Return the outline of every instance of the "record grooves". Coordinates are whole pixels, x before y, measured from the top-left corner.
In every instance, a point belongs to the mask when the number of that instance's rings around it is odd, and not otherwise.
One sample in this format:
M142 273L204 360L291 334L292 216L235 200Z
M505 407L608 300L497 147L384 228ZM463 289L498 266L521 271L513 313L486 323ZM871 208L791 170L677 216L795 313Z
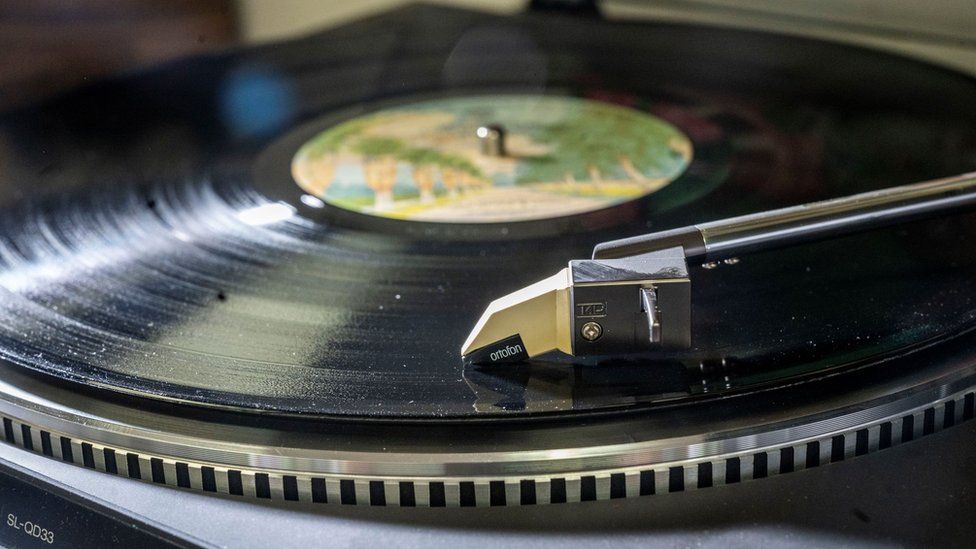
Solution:
M508 18L419 5L293 42L193 59L95 84L0 119L0 352L3 373L1 406L8 441L55 457L155 482L282 499L410 502L410 489L382 483L384 474L411 484L415 504L607 498L730 482L880 449L883 436L908 441L897 429L921 435L972 417L972 329L976 313L975 215L963 213L751 256L713 270L692 264L692 349L584 359L554 355L507 367L463 367L458 348L488 302L587 256L596 242L976 170L976 82L956 73L877 52L788 36L678 25L618 22L528 13ZM602 174L581 163L562 181L552 176L573 156L538 144L570 127L560 112L595 112L660 132L654 175L622 153L601 164ZM509 122L508 158L471 160L450 132L473 116L488 127L528 103L542 129L534 133ZM500 468L443 450L484 452L475 434L515 441L544 463L536 474L526 460ZM561 196L530 215L471 209L471 197L490 192L530 202L546 191ZM440 449L422 448L398 469L391 449L408 447L386 423L408 431L429 428ZM716 432L729 445L692 463L655 446L654 425L668 448L690 449ZM269 457L275 432L300 466L270 461L248 469L245 456ZM663 452L650 462L616 446L629 435ZM803 444L780 437L791 420L812 426ZM574 459L554 459L556 433L571 437ZM368 474L335 448L362 446ZM609 445L627 457L609 464L589 455ZM128 420L146 429L126 443L117 432ZM317 188L297 175L324 172L332 187ZM417 124L430 124L441 150L424 141ZM701 415L721 409L729 423L708 423ZM767 430L754 425L763 410L777 417ZM821 401L790 401L798 394L819 395ZM749 435L774 437L742 447ZM750 468L719 470L734 459ZM870 413L857 415L858 402L871 402ZM518 187L529 172L540 181ZM134 456L139 472L118 456Z
M873 377L869 370L809 386L779 389L773 398L721 400L630 417L596 418L589 422L562 421L524 424L474 423L459 431L456 424L400 424L395 431L376 423L329 424L308 419L287 421L266 417L243 418L135 402L96 400L10 369L4 370L0 406L7 442L64 461L143 481L239 496L336 504L434 506L545 504L661 494L740 482L816 467L914 441L974 417L973 369L929 350L909 360L892 361L884 383L863 383ZM968 337L949 347L965 353L973 338ZM505 499L491 495L493 486L506 494ZM791 407L780 406L781 398L794 403ZM399 497L413 492L413 501ZM534 492L536 500L522 500Z

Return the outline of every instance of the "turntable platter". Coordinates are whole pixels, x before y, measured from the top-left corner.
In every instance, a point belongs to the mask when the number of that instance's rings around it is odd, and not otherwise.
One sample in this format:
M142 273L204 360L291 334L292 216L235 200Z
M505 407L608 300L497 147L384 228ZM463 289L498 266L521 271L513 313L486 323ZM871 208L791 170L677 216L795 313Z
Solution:
M11 188L0 201L0 354L12 364L59 379L138 396L227 409L338 417L431 419L565 415L638 408L756 391L885 363L971 329L975 311L976 254L971 245L976 218L960 215L752 257L711 271L695 267L695 346L687 352L653 353L625 360L551 359L503 369L462 369L458 348L488 300L550 273L602 240L974 170L976 82L934 67L861 49L776 35L670 25L639 25L534 16L503 18L445 10L433 20L417 9L403 13L418 25L392 26L382 19L368 20L340 31L267 48L187 61L96 85L11 115L0 123L0 179ZM654 193L581 213L486 223L438 223L365 215L311 199L291 173L298 150L321 132L414 103L512 95L593 101L659 120L686 136L694 152L682 173Z

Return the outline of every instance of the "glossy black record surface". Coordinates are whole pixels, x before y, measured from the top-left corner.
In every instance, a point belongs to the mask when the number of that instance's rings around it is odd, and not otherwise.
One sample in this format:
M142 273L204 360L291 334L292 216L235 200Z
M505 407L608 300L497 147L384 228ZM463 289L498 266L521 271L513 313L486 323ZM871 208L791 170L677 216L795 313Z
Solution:
M10 363L66 379L160 398L226 407L351 417L466 417L580 412L630 407L737 392L867 365L883 373L884 359L968 331L976 313L975 217L960 215L745 258L738 264L709 270L693 267L695 347L688 352L576 363L561 357L501 370L463 370L457 350L489 300L550 274L603 240L953 174L976 168L976 83L965 77L914 62L858 49L786 37L683 26L619 23L536 15L505 18L420 6L298 41L186 61L82 89L47 104L4 116L0 126L0 353ZM696 158L684 177L648 199L594 215L543 223L430 230L418 224L356 220L304 206L287 170L295 148L309 132L355 113L418 97L492 92L571 94L645 109L679 127L695 144Z

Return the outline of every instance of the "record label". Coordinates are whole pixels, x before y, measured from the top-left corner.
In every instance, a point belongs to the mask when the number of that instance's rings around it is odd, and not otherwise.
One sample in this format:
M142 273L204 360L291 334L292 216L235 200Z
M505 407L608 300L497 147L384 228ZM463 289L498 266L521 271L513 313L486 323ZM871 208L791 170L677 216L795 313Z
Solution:
M546 219L595 211L648 196L667 186L685 171L692 158L692 143L682 132L663 120L637 110L580 98L534 95L490 95L432 100L379 111L341 123L318 134L301 147L292 161L292 174L299 186L306 192L334 206L359 213L393 219L445 223L499 223Z

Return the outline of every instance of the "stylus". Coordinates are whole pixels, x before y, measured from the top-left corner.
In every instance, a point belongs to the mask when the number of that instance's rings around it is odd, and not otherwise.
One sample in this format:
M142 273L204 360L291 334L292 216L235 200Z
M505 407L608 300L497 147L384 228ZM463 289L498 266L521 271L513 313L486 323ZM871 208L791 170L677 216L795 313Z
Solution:
M619 355L650 349L690 347L692 336L689 259L712 261L784 245L797 244L941 214L976 205L976 172L962 175L721 220L597 244L592 259L570 261L568 267L550 277L491 302L461 348L466 361L480 364L518 361L555 350L574 355Z

